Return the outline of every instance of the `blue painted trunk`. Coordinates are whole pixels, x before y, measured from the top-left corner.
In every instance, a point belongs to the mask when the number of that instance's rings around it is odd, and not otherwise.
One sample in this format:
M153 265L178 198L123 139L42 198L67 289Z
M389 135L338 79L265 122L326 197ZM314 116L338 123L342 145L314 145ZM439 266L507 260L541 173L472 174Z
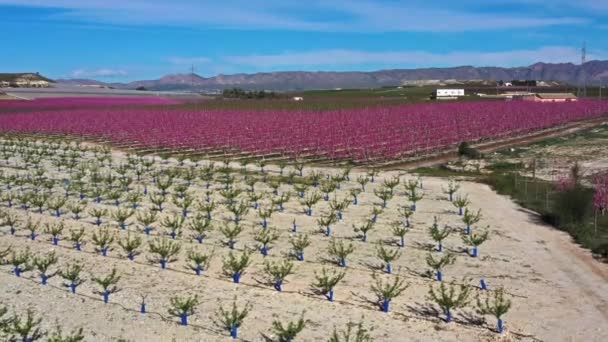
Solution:
M240 272L236 272L233 276L233 282L238 284L240 281L241 274Z
M448 310L446 314L446 322L448 323L452 322L452 315L450 311Z
M16 267L15 266L14 271L15 276L20 277L21 275L22 270L18 267Z
M103 295L103 299L104 303L106 303L107 304L109 300L109 292L104 292Z
M97 218L95 222L96 225L99 226L100 226L102 222L101 219Z
M33 233L30 234L30 238L33 242L37 236L37 234Z
M332 290L330 290L328 296L328 300L332 302L334 301L334 291Z
M267 227L267 221L264 217L262 224L262 226L265 230Z
M230 332L230 336L234 339L236 339L238 336L238 328L237 326L233 326L232 328L231 326Z
M502 319L498 319L497 328L498 332L502 334L504 330L503 320Z
M74 247L77 251L81 251L81 245L80 243L76 243L75 242Z
M203 236L200 236L200 235L196 237L196 239L200 245L201 244L203 243Z
M105 256L103 257L107 256L107 248L102 248L101 250L102 256Z
M331 228L332 227L328 226L327 225L325 234L328 238L331 234Z
M487 285L485 280L483 279L481 279L480 282L480 286L482 290L487 290Z
M467 234L465 235L470 235L471 233L471 227L468 225L467 225L465 233Z
M146 227L145 226L144 231L146 235L150 235L152 228L148 227Z
M443 250L443 248L442 243L438 243L438 252L442 252Z
M472 257L477 257L478 255L478 247L475 246L472 251Z
M401 237L400 238L400 247L403 248L405 247L405 240L403 236Z
M163 259L164 260L160 260L161 268L162 269L166 269L166 267L167 261Z
M462 216L463 214L463 208L459 208L459 213L458 211L459 216Z
M294 223L292 227L292 232L295 232L293 233L297 232L297 225Z
M41 276L41 284L43 285L47 285L48 278L49 277L43 274Z
M187 326L188 324L188 317L187 313L182 313L181 316L181 325L183 326Z
M312 216L312 209L309 208L307 211L307 215L310 216Z
M283 281L281 280L277 280L277 282L275 284L275 289L280 292L282 292L282 285Z
M261 251L261 252L264 257L268 256L268 248L266 246L262 246Z
M390 301L385 299L386 300L383 300L382 304L382 308L383 312L384 312L388 313L390 308Z
M202 272L202 268L201 265L197 265L195 269L195 272L197 276L200 276Z
M304 253L302 252L298 253L296 255L297 260L300 261L304 261Z
M358 205L358 198L356 197L354 197L353 203L354 205Z
M343 218L343 213L342 212L338 212L338 216L339 220L342 220Z
M346 261L343 257L341 260L340 258L340 267L346 267Z
M70 285L71 293L76 294L76 289L77 285L75 283L71 283Z
M145 314L146 312L146 305L145 303L141 303L140 308L140 313Z
M386 268L387 273L390 274L392 273L392 268L390 263L387 263Z
M441 271L437 271L437 281L440 281L441 283L443 276L442 278L442 273Z

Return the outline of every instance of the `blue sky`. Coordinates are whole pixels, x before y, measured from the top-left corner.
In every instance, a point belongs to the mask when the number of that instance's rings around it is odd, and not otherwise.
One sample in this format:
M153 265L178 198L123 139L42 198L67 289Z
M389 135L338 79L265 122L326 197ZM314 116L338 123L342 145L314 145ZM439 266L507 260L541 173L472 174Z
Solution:
M156 78L169 73L187 73L193 63L197 73L206 76L224 74L300 70L319 71L368 70L469 65L482 66L521 66L538 62L580 62L580 47L586 40L589 59L608 59L608 0L524 0L460 1L324 0L293 1L289 0L224 0L218 1L190 0L0 0L0 19L4 26L0 56L1 70L7 72L38 71L53 78L93 78L105 81L121 81Z

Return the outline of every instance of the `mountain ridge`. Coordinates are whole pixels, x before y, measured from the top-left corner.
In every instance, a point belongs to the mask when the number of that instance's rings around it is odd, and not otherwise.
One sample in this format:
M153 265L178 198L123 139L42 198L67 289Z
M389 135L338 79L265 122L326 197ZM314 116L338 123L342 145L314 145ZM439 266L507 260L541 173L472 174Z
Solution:
M366 88L402 85L408 81L431 80L520 80L557 81L574 85L584 83L591 84L608 83L608 60L606 61L590 61L581 66L570 63L548 63L538 62L528 66L512 67L484 67L462 66L444 68L440 67L409 69L391 69L372 71L291 71L263 72L250 74L242 73L227 75L220 74L208 78L195 74L169 74L155 80L144 80L125 83L107 83L95 80L80 79L76 81L68 79L57 79L57 83L103 85L124 89L134 89L141 87L151 90L218 90L235 87L254 90L275 90L288 91L342 88Z

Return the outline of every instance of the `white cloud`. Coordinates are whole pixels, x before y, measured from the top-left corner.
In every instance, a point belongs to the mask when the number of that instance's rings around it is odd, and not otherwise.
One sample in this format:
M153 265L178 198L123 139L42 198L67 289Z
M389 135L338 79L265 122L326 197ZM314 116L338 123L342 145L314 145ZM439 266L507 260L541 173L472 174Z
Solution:
M548 46L537 49L489 52L463 51L457 51L445 53L436 53L421 51L396 51L374 52L355 50L329 50L302 52L287 52L279 54L231 56L225 58L231 63L259 68L292 67L358 66L367 64L401 66L405 67L458 66L464 65L485 66L516 66L529 65L540 61L550 63L579 62L581 57L579 48L563 46ZM608 58L608 53L602 52L598 53L590 53L588 59L597 59Z
M104 78L123 77L128 75L127 71L115 69L107 69L103 68L103 69L90 70L84 69L78 69L71 72L71 77L76 78L84 78L95 77Z
M308 31L371 32L405 31L440 32L528 28L561 25L575 25L587 23L589 19L573 16L569 11L561 11L551 16L539 16L534 13L506 13L477 10L475 4L441 0L432 2L417 0L409 1L333 0L329 1L311 0L305 2L293 0L273 0L257 1L235 0L209 1L179 0L168 1L152 0L9 0L0 0L0 4L54 8L63 9L61 13L54 14L53 18L128 25L155 24L163 24L184 27L251 29L282 29ZM600 1L581 0L597 7Z
M178 65L191 65L206 64L211 62L211 59L206 57L169 57L168 60L171 64Z

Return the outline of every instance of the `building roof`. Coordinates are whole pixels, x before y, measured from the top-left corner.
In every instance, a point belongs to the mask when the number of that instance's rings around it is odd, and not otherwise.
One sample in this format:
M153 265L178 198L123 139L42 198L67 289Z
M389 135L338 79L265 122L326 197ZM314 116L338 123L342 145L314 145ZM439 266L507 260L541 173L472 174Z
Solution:
M574 94L570 93L537 93L536 96L542 99L577 99L577 98Z

